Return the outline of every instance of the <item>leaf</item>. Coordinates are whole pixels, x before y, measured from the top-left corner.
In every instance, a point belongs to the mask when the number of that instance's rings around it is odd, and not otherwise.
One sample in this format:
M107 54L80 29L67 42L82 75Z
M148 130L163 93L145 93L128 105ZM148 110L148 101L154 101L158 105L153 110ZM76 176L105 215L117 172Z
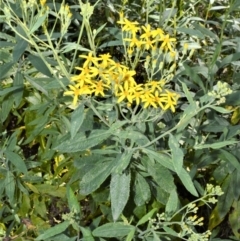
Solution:
M83 237L83 239L81 240L86 241L92 241L96 240L94 239L90 230L86 228L80 226L80 229L82 233Z
M9 161L16 167L17 171L21 172L25 174L27 173L27 168L25 163L19 155L11 151L6 150L5 152L4 152Z
M217 149L219 149L228 145L231 145L239 143L239 141L225 141L221 142L217 142L210 144L203 144L195 145L194 148L196 150L208 148Z
M213 109L220 113L224 114L228 114L232 112L232 110L228 110L224 108L215 106L210 105L212 106L209 106L209 108Z
M30 34L34 33L40 26L42 26L43 23L48 15L46 12L45 14L41 16L40 14L36 16L36 20L37 20L34 24L30 29Z
M24 86L24 81L22 73L18 72L17 72L14 78L14 80L13 84L15 87L19 87L19 89L15 90L13 96L14 96L15 108L17 108L21 103L23 94Z
M52 75L49 69L46 65L45 63L40 57L30 54L28 57L29 60L34 67L40 72L49 77L52 77Z
M179 144L174 136L170 134L169 140L168 143L171 151L173 164L175 170L178 175L179 175L182 169L183 163L183 153L181 149L180 147L179 149Z
M114 170L115 173L121 174L128 166L131 161L132 155L134 153L130 152L123 152L121 156L116 163Z
M0 76L0 80L3 80L6 76L7 73L11 70L15 63L13 62L8 62L10 63L1 64L0 67L0 71L1 75Z
M71 185L67 185L67 192L66 194L68 202L68 206L70 207L71 211L78 213L78 215L81 213L80 206L76 196L70 186Z
M149 156L149 158L152 158L158 162L158 163L167 168L170 170L174 171L173 163L171 161L170 157L165 154L158 152L153 151L149 149L144 148L141 150Z
M19 37L18 39L17 37L17 42L13 50L13 59L15 63L16 63L24 52L28 45L28 42L26 40Z
M5 178L5 191L6 195L9 199L9 203L13 204L15 203L14 199L15 189L15 179L13 174L9 171L8 170Z
M170 215L176 211L177 211L178 205L178 195L176 191L177 190L172 190L169 197L165 210L166 213L170 214Z
M15 91L20 89L23 87L19 86L12 86L14 87L9 87L4 89L0 91L0 96L3 96Z
M131 177L130 173L125 173L121 174L113 173L111 179L110 187L111 207L113 219L115 222L119 217L127 203L129 197L130 189L130 183Z
M54 150L57 150L63 152L70 153L74 152L83 151L95 146L99 144L103 141L109 138L111 135L112 134L110 130L109 131L103 130L93 130L89 136L87 138L85 134L81 133L76 134L74 138L73 139L62 142L61 144L54 148Z
M30 84L45 95L48 96L48 92L45 88L34 81L34 79L27 75L25 75L26 78Z
M154 165L153 165L150 163L149 162L148 168L148 172L153 178L156 182L159 187L160 187L165 191L169 193L174 189L176 188L174 183L174 179L172 173L166 168L158 163L157 163Z
M0 117L2 122L4 122L7 118L9 115L9 114L13 107L14 99L15 98L13 98L9 96L9 97L4 99L2 102L2 106L0 108L2 108L1 112L0 113Z
M66 188L64 187L55 186L50 184L44 183L46 184L35 184L34 186L38 191L39 192L42 194L47 194L53 196L59 197L61 198L65 198L66 194Z
M183 65L185 69L185 72L184 72L191 80L192 81L196 83L196 85L197 83L200 88L201 86L201 88L205 93L206 91L205 87L201 79L198 75L192 68L193 67L188 66L185 62Z
M236 238L240 240L240 231L239 233L240 227L240 200L236 201L235 200L232 206L232 210L230 214L229 215L229 222L232 230Z
M157 208L155 208L153 209L141 218L138 222L136 226L142 225L143 224L149 221L149 220L157 210Z
M143 205L149 201L151 197L151 193L150 188L148 184L148 183L143 176L138 173L136 174L135 185L135 195L134 200L137 206L139 206Z
M97 189L106 179L111 173L112 169L113 168L115 163L112 161L107 162L99 163L83 176L82 180L80 182L80 193L83 195L87 195L91 193Z
M221 149L220 150L220 151L225 158L223 159L226 159L228 161L240 172L240 164L238 160L234 155L229 152L225 151L227 150Z
M110 237L114 238L127 236L133 230L135 230L135 227L131 225L125 224L121 222L117 222L115 223L108 223L101 226L97 228L92 232L94 237L106 237L106 238Z
M75 109L71 116L71 127L70 131L71 135L71 139L73 139L77 133L83 122L85 118L84 108L84 104L82 103L77 107L79 108Z
M44 233L40 235L35 239L36 241L45 240L48 238L52 237L63 232L67 229L70 224L70 222L69 221L65 221L62 223L58 224L53 227L50 227L52 228L46 230L45 232L44 230Z
M187 171L183 168L182 169L182 170L180 174L178 175L184 186L191 194L197 197L199 196L195 188L191 178Z

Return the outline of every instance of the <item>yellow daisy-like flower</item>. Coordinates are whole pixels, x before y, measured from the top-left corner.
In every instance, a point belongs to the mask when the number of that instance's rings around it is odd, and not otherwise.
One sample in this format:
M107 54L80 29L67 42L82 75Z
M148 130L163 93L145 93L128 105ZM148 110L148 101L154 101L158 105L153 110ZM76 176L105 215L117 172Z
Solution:
M163 41L161 45L161 49L170 50L172 53L173 51L171 44L171 43L176 41L176 40L175 38L171 38L170 39L169 34L168 34L162 38L161 41Z
M145 33L144 33L139 37L141 38L145 38L143 39L147 40L152 36L151 27L149 24L145 27L146 26L142 26L142 30L143 29Z
M177 103L177 98L178 100L179 96L177 93L171 92L167 90L164 90L167 92L165 93L160 94L160 96L166 103L165 107L164 105L164 110L166 110L170 108L173 111L171 112L175 112L175 107Z
M133 89L131 88L126 88L126 86L124 86L124 87L120 85L119 88L119 92L116 93L116 95L118 98L117 103L119 103L123 101L125 99L127 99L129 103L132 103L133 102L133 98L134 98L132 94L133 93Z
M108 86L110 85L104 84L105 83L101 80L99 81L94 82L96 83L92 83L92 87L91 85L92 91L95 95L96 96L100 94L101 96L105 96L104 90L110 87Z
M64 95L68 95L73 96L73 105L76 106L77 102L79 96L87 94L91 94L91 90L90 90L89 86L85 85L81 87L78 85L72 86L74 85L69 85L69 88L72 90L66 91L65 90Z
M83 58L87 59L86 60L83 65L83 67L85 67L92 63L94 63L95 66L98 66L98 60L100 59L93 56L93 52L89 52L88 55L79 55L79 57Z

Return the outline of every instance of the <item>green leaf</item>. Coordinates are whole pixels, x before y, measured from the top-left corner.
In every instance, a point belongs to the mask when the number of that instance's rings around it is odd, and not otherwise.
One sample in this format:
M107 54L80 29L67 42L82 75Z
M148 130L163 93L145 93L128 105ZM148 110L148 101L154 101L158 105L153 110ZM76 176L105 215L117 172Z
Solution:
M123 152L121 156L116 163L114 170L115 173L121 174L128 166L131 160L132 156L133 153L131 152Z
M240 170L240 164L238 160L234 155L229 152L228 152L225 150L224 149L220 149L220 151L225 158L223 159L225 159L231 163L239 172Z
M83 151L95 146L99 144L103 141L107 139L112 135L111 131L101 130L93 130L89 136L87 137L85 134L81 133L76 134L74 138L70 140L65 141L53 149L63 152L70 153L74 152Z
M187 171L183 168L182 169L182 170L180 174L178 175L183 184L188 191L193 195L197 197L198 197L198 193L197 192L190 176Z
M25 75L26 78L30 84L45 95L48 96L48 91L41 85L40 85L36 82L35 82L34 78L29 77L31 76Z
M34 67L40 72L49 77L52 77L52 75L49 69L46 65L45 63L40 57L30 54L28 57L29 60Z
M177 212L178 204L178 195L176 191L177 190L172 190L169 197L165 210L165 212L171 214L175 212L176 210Z
M132 229L126 238L126 241L130 241L133 240L133 239L135 235L135 229Z
M149 220L154 214L157 210L157 208L155 208L153 209L141 218L138 222L136 226L142 225L143 224L149 221Z
M25 174L27 173L27 168L25 163L19 155L11 151L6 150L5 152L4 152L9 161L16 167L17 171L21 172Z
M68 202L68 206L70 207L71 211L78 213L78 216L81 212L80 205L79 206L79 201L78 201L76 196L70 186L71 185L67 185L67 192L66 194Z
M240 218L239 216L240 212L240 200L236 201L235 200L232 206L232 209L229 215L229 222L232 230L236 238L240 240L240 231L239 233L240 227L240 222L239 218Z
M0 91L0 96L3 96L15 91L21 89L21 86L12 86L14 87L9 87L4 89Z
M130 183L131 177L130 173L125 173L121 174L113 173L111 178L110 189L111 205L113 220L116 221L119 217L126 205L129 197L130 187Z
M181 172L183 164L183 153L181 149L180 147L179 149L179 144L177 140L174 136L170 134L169 140L168 143L171 151L173 164L175 170L178 175L179 175L180 171Z
M45 14L41 16L39 13L35 18L37 20L34 24L30 29L30 34L34 33L40 26L42 26L43 23L48 15L48 13L45 13Z
M149 162L148 168L148 172L153 178L156 181L157 185L167 192L169 193L174 189L176 188L174 183L174 179L172 173L166 168L158 163L157 163L154 165L153 165L150 163Z
M212 106L209 106L209 108L213 109L220 113L224 114L228 114L232 112L234 110L228 110L224 108L215 106L210 105Z
M71 135L71 139L73 139L77 133L83 122L85 118L84 108L84 104L82 102L77 109L75 109L71 116L71 127L70 131Z
M97 228L93 231L93 236L98 237L106 237L106 238L110 237L114 238L127 236L133 230L135 230L135 227L131 225L125 224L121 222L118 222L114 223L108 223L101 226Z
M113 166L114 168L114 162L112 161L108 161L110 162L103 162L99 163L83 176L82 180L80 182L80 193L83 195L87 195L91 193L97 189L106 179L111 173Z
M150 159L151 158L153 159L163 166L169 169L170 170L174 171L173 163L171 161L170 157L165 154L158 152L153 151L149 149L143 148L142 151L148 155Z
M82 233L83 237L83 239L81 240L86 241L92 241L96 240L94 239L90 230L86 228L80 226L80 229Z
M208 148L217 149L219 149L228 145L231 145L239 143L239 141L225 141L221 142L217 142L210 144L203 144L195 145L194 148L196 150Z
M0 117L2 122L4 122L7 118L13 106L14 100L14 98L10 97L7 98L6 97L2 103L2 109L0 113Z
M36 190L42 194L47 194L53 196L59 197L61 198L65 198L66 194L66 188L64 187L55 186L50 184L44 183L46 184L36 184L35 183L34 188L38 189Z
M5 78L7 73L11 70L15 63L13 62L8 62L10 63L1 64L0 67L0 71L1 75L0 76L0 80L6 79Z
M135 195L134 200L137 206L139 206L143 205L149 201L151 197L151 193L150 188L148 183L143 176L138 173L136 174L135 185Z
M14 78L14 80L13 84L15 87L19 87L19 89L15 90L13 96L14 96L14 100L16 108L19 106L22 100L24 87L24 81L22 73L18 72L17 72Z
M48 238L52 237L63 232L67 229L70 224L70 222L69 221L65 221L62 223L58 224L53 227L50 227L52 228L46 230L45 232L44 230L44 233L40 235L35 239L36 241L45 240Z
M13 50L13 59L15 63L16 63L24 52L28 45L28 42L25 40L19 37L18 39L17 37L17 42Z
M6 195L9 199L9 203L13 204L15 203L14 199L15 189L15 179L13 174L9 171L8 170L5 178L5 191Z
M200 86L201 88L205 93L206 91L205 87L201 79L198 75L193 69L193 68L189 66L185 63L183 65L185 69L185 72L184 73L191 78L191 81L196 82L194 83L198 84L199 88Z

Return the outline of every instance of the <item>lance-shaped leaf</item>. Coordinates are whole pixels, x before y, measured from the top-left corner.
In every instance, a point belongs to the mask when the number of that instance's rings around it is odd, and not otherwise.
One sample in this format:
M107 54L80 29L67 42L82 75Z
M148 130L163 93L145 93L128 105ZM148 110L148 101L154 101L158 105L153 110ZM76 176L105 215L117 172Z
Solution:
M113 173L111 178L110 191L111 201L111 205L113 220L116 221L119 217L127 203L129 196L130 187L130 183L131 177L129 173L127 174L125 173L121 174Z
M170 135L168 143L171 151L173 164L175 170L178 175L179 175L180 171L181 172L183 164L183 153L176 139L173 135Z

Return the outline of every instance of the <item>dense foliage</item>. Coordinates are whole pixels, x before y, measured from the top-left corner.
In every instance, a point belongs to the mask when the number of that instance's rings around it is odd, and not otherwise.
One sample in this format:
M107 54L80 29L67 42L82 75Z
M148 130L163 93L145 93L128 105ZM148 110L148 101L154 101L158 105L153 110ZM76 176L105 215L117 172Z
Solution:
M0 238L5 241L52 240L70 241L81 240L140 240L153 241L164 240L215 241L240 239L240 73L240 0L188 0L104 0L92 1L70 0L66 1L0 0L0 201Z

